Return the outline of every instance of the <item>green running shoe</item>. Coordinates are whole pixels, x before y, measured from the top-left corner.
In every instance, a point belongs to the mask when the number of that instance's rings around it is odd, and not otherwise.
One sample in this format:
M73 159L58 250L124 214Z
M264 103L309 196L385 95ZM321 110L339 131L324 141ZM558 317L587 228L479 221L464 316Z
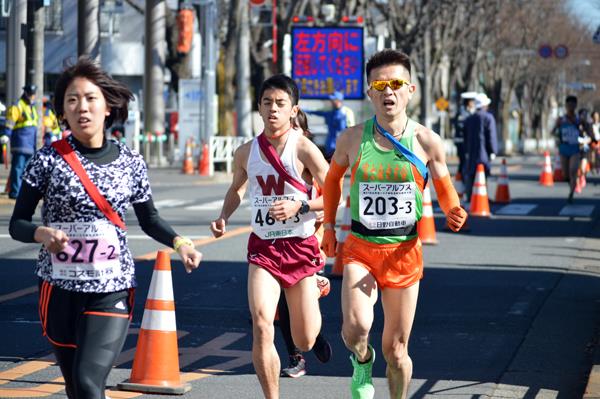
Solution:
M353 353L350 357L350 359L354 369L351 384L352 399L374 399L374 387L372 381L372 366L375 359L375 352L372 346L369 344L369 349L371 353L371 357L368 363L360 364Z

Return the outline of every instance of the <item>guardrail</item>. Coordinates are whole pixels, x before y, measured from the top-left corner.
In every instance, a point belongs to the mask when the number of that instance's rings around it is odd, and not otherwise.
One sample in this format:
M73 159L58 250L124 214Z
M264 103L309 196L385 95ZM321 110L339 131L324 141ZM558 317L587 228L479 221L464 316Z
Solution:
M232 173L233 156L236 149L243 144L251 140L251 137L223 136L214 136L210 138L209 147L209 154L210 158L209 167L209 175L214 176L214 164L224 162L226 165L226 173Z

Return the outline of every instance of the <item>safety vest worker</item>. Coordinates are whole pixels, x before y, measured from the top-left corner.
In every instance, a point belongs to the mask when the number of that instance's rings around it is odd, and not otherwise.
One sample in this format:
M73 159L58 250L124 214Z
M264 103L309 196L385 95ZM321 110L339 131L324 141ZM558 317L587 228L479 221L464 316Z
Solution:
M29 160L33 155L36 149L37 134L38 126L38 115L34 103L37 86L30 84L23 87L23 94L16 104L8 108L6 116L6 133L10 136L11 158L10 184L9 195L10 198L16 198L18 194L21 184L21 178L26 165Z

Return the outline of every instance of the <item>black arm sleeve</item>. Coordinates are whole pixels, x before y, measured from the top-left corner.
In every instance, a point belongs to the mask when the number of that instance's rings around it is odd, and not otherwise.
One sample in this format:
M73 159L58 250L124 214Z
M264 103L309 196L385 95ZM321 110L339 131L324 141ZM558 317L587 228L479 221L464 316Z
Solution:
M34 236L35 231L39 225L32 223L32 218L39 202L44 195L36 188L23 181L14 207L12 216L9 225L9 233L13 239L28 243L35 243Z
M151 197L148 201L134 204L133 207L140 226L145 233L157 241L169 247L173 248L173 240L177 235L168 223L162 219L154 205L152 198Z

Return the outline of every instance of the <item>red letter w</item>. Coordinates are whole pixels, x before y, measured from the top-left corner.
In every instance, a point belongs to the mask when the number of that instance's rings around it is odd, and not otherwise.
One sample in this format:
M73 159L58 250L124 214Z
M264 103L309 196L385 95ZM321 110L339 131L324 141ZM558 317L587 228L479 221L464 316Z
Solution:
M263 179L263 176L257 176L257 180L262 190L262 195L284 195L284 190L285 180L281 176L277 176L277 181L275 175L267 175L266 183Z

